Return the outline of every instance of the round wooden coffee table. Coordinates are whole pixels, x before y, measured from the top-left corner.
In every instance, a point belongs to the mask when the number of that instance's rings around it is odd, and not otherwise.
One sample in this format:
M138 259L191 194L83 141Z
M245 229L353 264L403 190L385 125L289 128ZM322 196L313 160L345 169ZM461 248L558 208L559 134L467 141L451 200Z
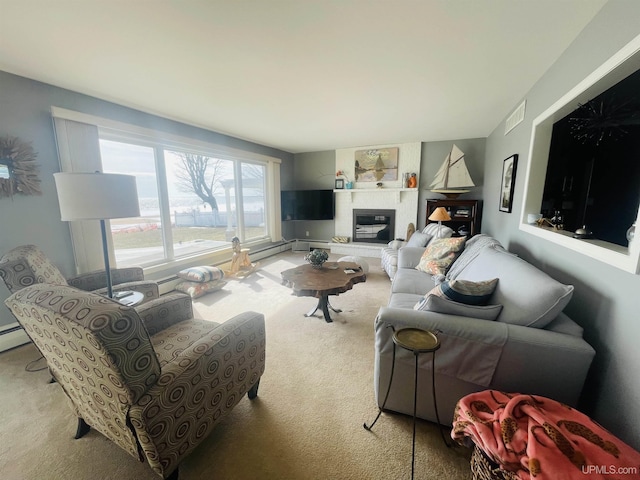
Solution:
M332 322L329 309L339 312L341 311L331 306L328 299L329 295L337 295L352 289L353 285L366 281L366 275L357 263L349 262L325 262L322 268L318 269L314 268L308 263L282 272L282 284L291 287L296 296L309 296L318 298L318 305L304 316L313 316L318 309L322 311L326 322ZM345 273L345 270L353 270L355 273Z

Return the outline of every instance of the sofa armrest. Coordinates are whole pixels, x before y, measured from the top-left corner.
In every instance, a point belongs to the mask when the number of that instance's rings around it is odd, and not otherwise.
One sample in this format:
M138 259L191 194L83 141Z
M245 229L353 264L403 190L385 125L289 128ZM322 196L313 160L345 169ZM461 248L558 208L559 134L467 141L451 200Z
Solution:
M418 265L426 247L408 247L404 246L398 250L398 268L414 268Z
M503 353L492 383L504 391L523 392L545 396L572 406L576 406L596 351L581 337L547 330L516 325L508 325L508 340L503 349Z
M484 386L489 386L501 357L503 347L507 339L507 325L498 322L426 311L420 311L387 307L383 307L379 310L375 326L376 331L375 342L377 355L388 356L393 354L393 331L408 327L419 328L430 331L438 336L441 346L437 353L436 372L468 382ZM396 356L406 356L409 352L397 352Z
M246 312L226 321L186 349L171 362L164 366L158 382L148 390L130 410L130 419L151 467L158 473L164 476L175 469L181 460L191 452L259 380L265 369L265 324L263 315L255 312ZM177 421L179 411L186 415L183 421ZM182 438L178 448L174 446L176 437ZM188 424L188 432L183 430Z
M145 326L150 336L152 336L174 324L194 317L191 297L183 293L173 293L145 303L135 308L138 314Z
M387 247L392 249L397 250L406 245L407 242L402 240L393 240L389 242L388 241Z
M436 371L485 387L506 391L541 395L575 406L578 400L587 374L595 354L594 349L581 337L541 329L453 315L386 307L382 307L376 319L376 355L390 356L393 348L391 324L395 330L406 327L416 327L436 332L443 346L437 351ZM486 381L492 366L494 370L488 384ZM470 373L478 378L468 377Z
M442 334L470 339L474 341L490 344L501 345L506 342L507 327L504 323L462 316L400 308L386 307L381 307L376 318L375 325L376 332L389 326L394 328L387 328L389 339L395 330L412 327L431 331L437 335Z

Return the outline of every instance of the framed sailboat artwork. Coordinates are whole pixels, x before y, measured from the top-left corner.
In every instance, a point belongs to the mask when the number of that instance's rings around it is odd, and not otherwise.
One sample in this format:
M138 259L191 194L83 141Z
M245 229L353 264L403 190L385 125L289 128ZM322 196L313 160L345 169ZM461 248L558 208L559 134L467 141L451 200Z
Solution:
M476 186L471 178L464 159L464 153L454 144L451 150L447 155L430 186L432 192L441 194L450 199L455 199L460 195L471 191L465 188Z

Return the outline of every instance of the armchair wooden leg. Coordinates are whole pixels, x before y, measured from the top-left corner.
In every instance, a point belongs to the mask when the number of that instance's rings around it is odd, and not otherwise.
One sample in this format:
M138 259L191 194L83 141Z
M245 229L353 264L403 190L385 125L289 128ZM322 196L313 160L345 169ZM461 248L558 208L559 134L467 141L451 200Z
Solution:
M78 439L85 435L85 434L89 432L91 427L80 417L78 419L77 431L74 438Z
M250 389L248 392L248 398L252 400L256 398L258 394L258 390L260 381L259 379Z

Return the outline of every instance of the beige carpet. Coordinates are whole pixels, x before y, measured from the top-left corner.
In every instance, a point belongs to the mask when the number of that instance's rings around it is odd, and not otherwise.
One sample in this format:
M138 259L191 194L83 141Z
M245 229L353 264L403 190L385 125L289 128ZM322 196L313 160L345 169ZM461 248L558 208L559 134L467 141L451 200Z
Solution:
M244 280L231 280L224 290L200 298L194 304L198 317L221 321L248 309L265 313L267 329L267 363L257 399L250 402L246 397L199 447L180 466L180 478L184 480L219 479L410 479L412 425L410 417L384 413L371 433L363 429L362 423L372 421L377 412L373 390L373 323L378 307L388 302L390 282L379 266L379 259L369 259L371 269L366 283L355 285L353 290L330 299L333 305L344 310L341 314L333 314L334 324L327 324L322 318L306 318L302 315L315 305L317 299L293 296L290 289L280 284L280 272L303 262L303 254L289 252L261 261L259 270ZM94 430L80 440L74 440L76 422L58 385L48 383L47 370L34 373L25 372L25 365L39 356L33 346L28 345L0 354L0 475L3 480L36 479L135 479L159 479L146 464L139 463ZM417 428L416 479L469 479L469 452L466 448L445 448L436 425L420 420ZM418 395L431 393L425 387Z

